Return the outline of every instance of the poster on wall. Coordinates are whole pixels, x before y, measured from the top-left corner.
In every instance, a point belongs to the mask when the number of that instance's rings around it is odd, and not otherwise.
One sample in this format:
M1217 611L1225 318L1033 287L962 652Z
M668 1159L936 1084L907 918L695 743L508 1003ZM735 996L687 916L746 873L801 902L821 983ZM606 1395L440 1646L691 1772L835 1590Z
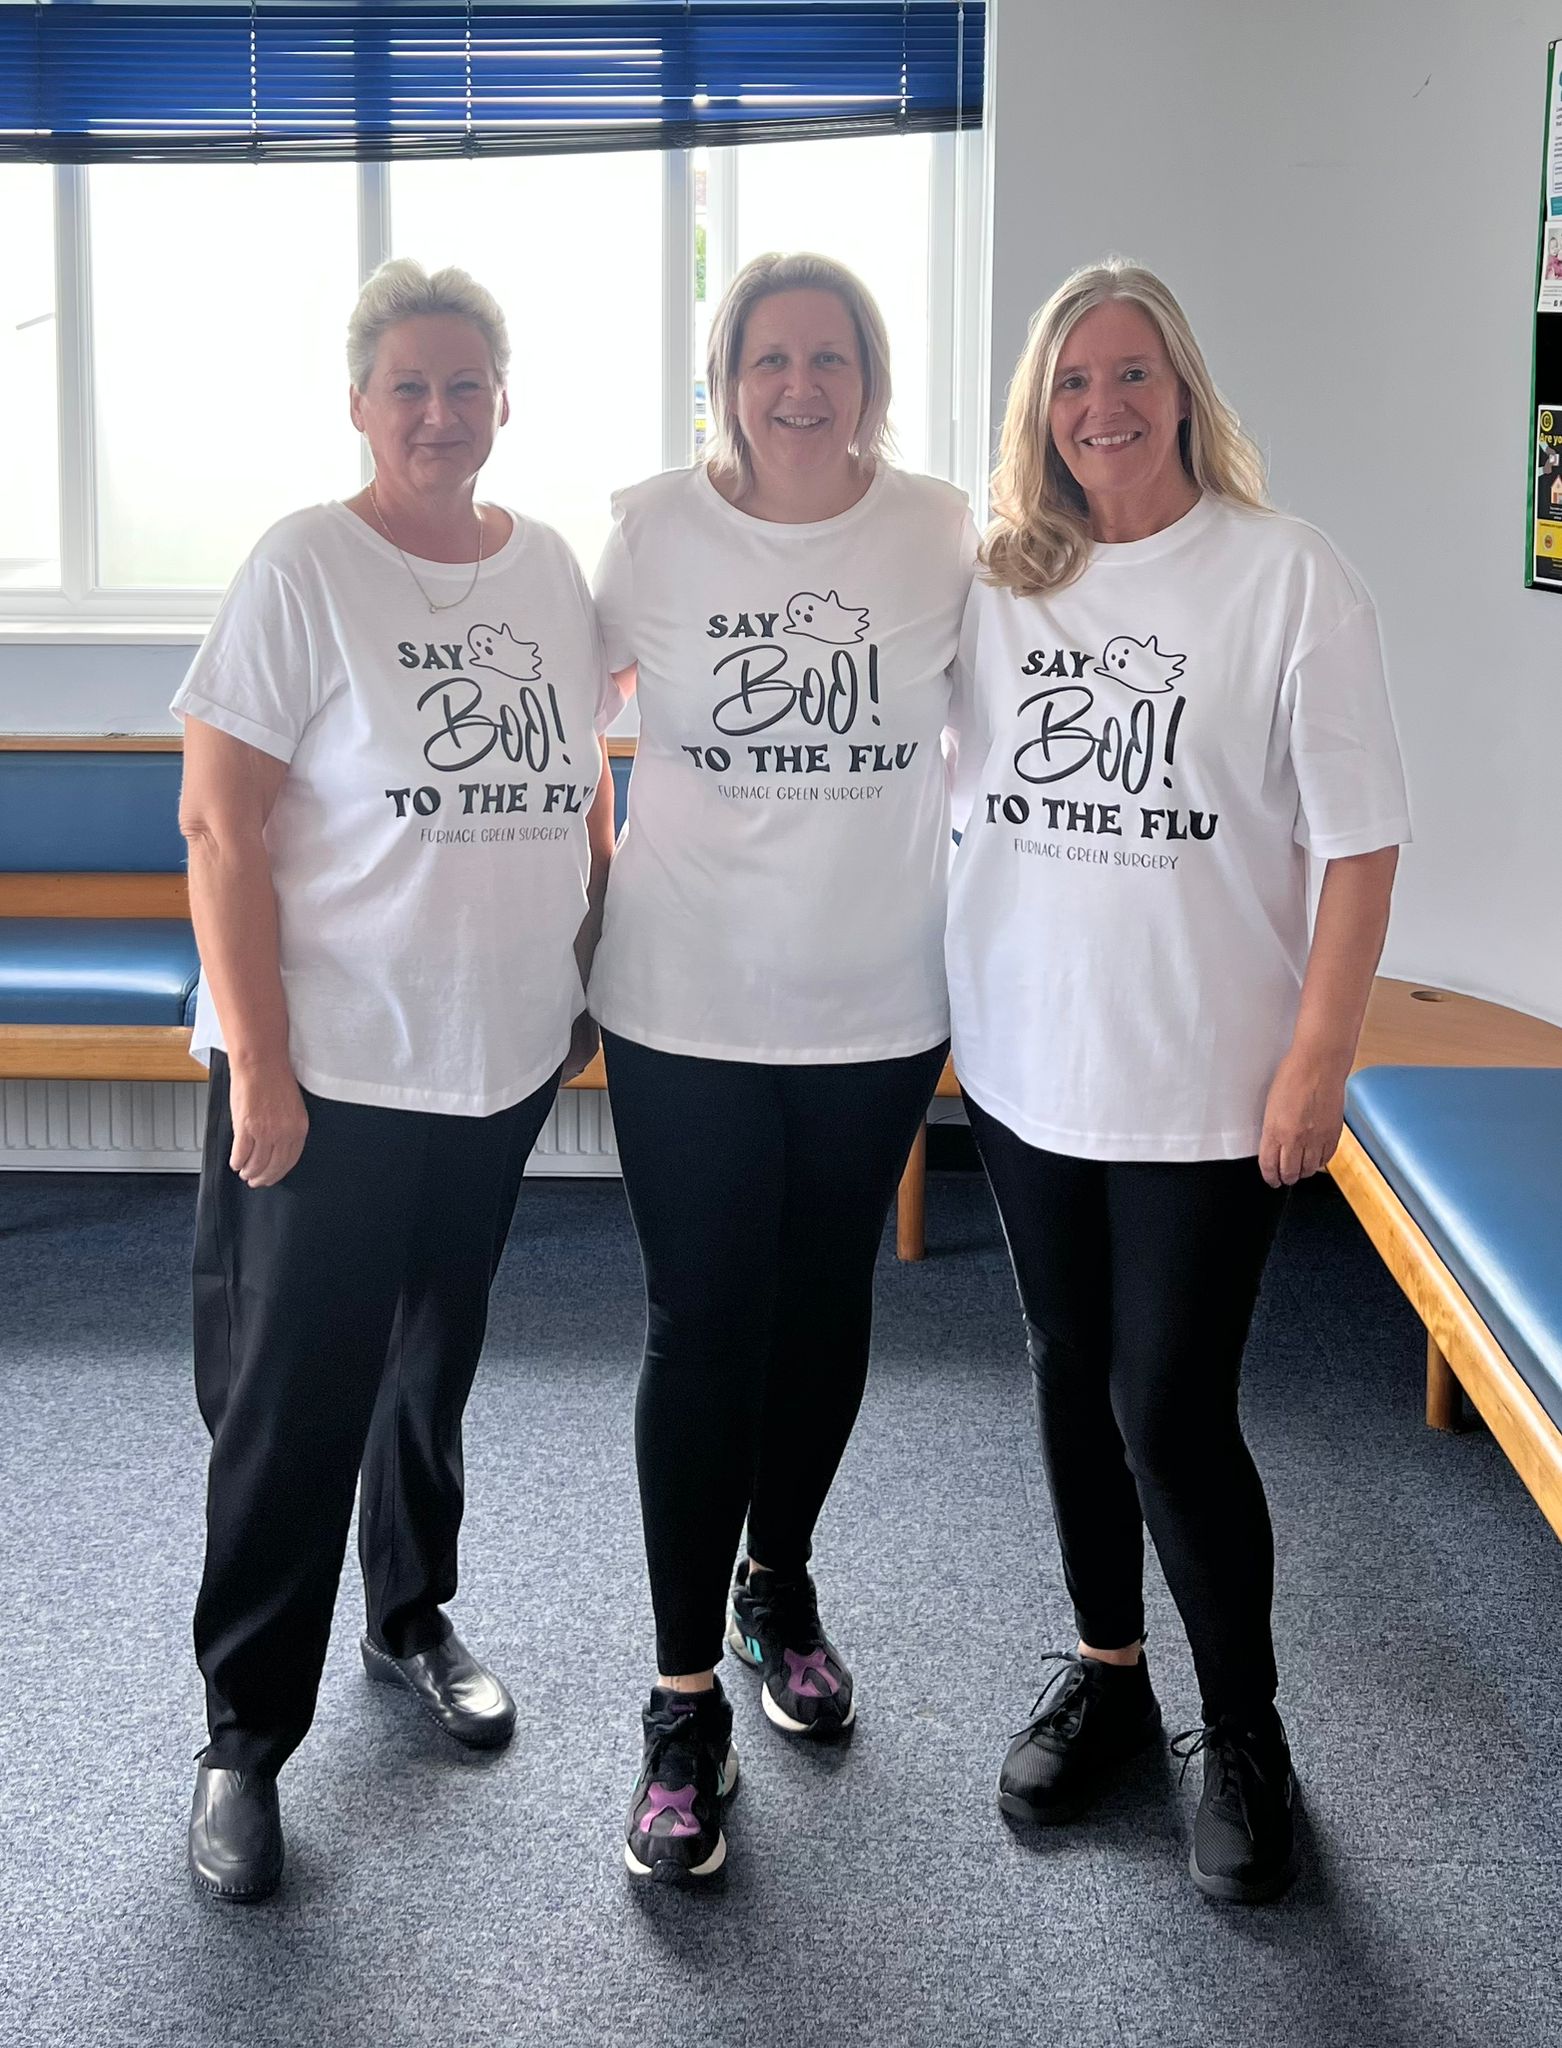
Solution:
M1543 225L1538 310L1541 314L1562 313L1562 215L1549 217Z
M1540 406L1537 417L1534 505L1533 582L1562 587L1562 403L1555 407Z
M1549 142L1546 187L1548 217L1562 216L1562 66L1553 63L1550 82L1549 129Z

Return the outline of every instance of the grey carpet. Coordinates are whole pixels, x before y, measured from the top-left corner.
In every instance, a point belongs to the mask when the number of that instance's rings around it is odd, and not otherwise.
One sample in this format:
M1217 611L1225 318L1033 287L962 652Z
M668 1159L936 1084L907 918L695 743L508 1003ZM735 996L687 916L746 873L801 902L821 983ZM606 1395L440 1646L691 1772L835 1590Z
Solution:
M993 1215L978 1181L934 1176L927 1264L881 1266L874 1380L820 1540L817 1570L829 1625L856 1665L864 1700L858 1737L845 1751L796 1751L768 1728L746 1675L731 1670L745 1780L731 1813L731 1879L709 1897L631 1893L617 1853L651 1645L631 1471L631 1398L642 1312L634 1247L617 1183L528 1182L468 1423L470 1497L459 1627L513 1682L523 1722L508 1754L469 1757L359 1672L349 1573L314 1732L282 1780L290 1859L284 1891L249 1911L198 1903L182 1872L182 1825L202 1722L187 1625L199 1562L204 1441L188 1383L185 1272L194 1188L187 1180L0 1176L0 1506L7 1608L0 1719L0 2044L328 2045L713 2044L1136 2048L1555 2042L1561 1887L1560 1549L1486 1434L1435 1437L1419 1422L1421 1332L1330 1187L1295 1201L1270 1270L1250 1355L1245 1412L1274 1503L1282 1567L1276 1620L1287 1710L1306 1799L1307 1872L1285 1904L1249 1914L1200 1900L1183 1870L1196 1779L1155 1755L1086 1823L1038 1839L1008 1828L992 1800L997 1760L1034 1694L1038 1652L1070 1639L1033 1450L1018 1317ZM1196 1717L1193 1673L1162 1583L1152 1572L1151 1660L1172 1727Z

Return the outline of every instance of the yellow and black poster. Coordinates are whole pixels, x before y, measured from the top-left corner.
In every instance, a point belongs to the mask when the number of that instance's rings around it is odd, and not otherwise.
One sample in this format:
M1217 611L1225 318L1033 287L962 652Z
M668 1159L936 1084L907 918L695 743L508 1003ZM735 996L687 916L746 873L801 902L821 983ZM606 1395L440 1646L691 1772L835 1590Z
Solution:
M1537 584L1562 585L1562 406L1538 408L1536 443L1534 496L1533 580Z

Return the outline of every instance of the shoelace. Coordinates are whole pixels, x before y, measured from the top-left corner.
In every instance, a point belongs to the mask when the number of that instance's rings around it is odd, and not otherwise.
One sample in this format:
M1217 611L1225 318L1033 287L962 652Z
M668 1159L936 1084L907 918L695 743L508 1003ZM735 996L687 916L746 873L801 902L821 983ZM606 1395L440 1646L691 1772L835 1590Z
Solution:
M649 1748L643 1768L648 1782L659 1778L669 1750L675 1749L682 1752L681 1762L689 1782L694 1782L696 1759L688 1753L704 1745L693 1713L666 1709L652 1719Z
M1048 1652L1041 1655L1040 1663L1055 1663L1072 1670L1051 1706L1042 1712L1042 1704L1057 1681L1058 1673L1051 1674L1036 1697L1024 1727L1014 1732L1015 1738L1043 1727L1062 1736L1071 1736L1078 1732L1085 1705L1086 1680L1081 1660L1072 1652Z
M1269 1775L1254 1748L1252 1738L1217 1724L1206 1724L1173 1737L1169 1745L1172 1753L1183 1761L1178 1783L1183 1783L1193 1758L1202 1753L1213 1757L1215 1767L1208 1795L1211 1807L1234 1809L1240 1814L1243 1827L1252 1828L1246 1785L1238 1761L1239 1755L1260 1783L1267 1783Z
M816 1592L809 1575L779 1579L772 1573L761 1573L757 1584L750 1580L750 1591L757 1619L787 1647L805 1653L823 1646L824 1638L819 1618Z

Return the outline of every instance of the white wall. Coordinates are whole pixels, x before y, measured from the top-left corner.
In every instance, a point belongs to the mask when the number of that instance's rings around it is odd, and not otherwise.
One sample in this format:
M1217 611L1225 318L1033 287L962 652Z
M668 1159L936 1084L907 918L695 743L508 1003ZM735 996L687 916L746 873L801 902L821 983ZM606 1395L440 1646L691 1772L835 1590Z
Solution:
M1379 602L1417 839L1404 857L1384 971L1500 1000L1562 1022L1562 867L1556 826L1562 754L1562 598L1523 589L1532 295L1548 40L1562 36L1562 5L1523 0L1282 0L994 0L992 389L995 426L1029 313L1070 269L1110 251L1129 252L1163 274L1185 304L1220 384L1270 453L1275 501L1324 527L1359 568Z
M178 725L166 709L193 655L195 641L178 644L18 644L0 643L0 733L141 733L174 730Z

